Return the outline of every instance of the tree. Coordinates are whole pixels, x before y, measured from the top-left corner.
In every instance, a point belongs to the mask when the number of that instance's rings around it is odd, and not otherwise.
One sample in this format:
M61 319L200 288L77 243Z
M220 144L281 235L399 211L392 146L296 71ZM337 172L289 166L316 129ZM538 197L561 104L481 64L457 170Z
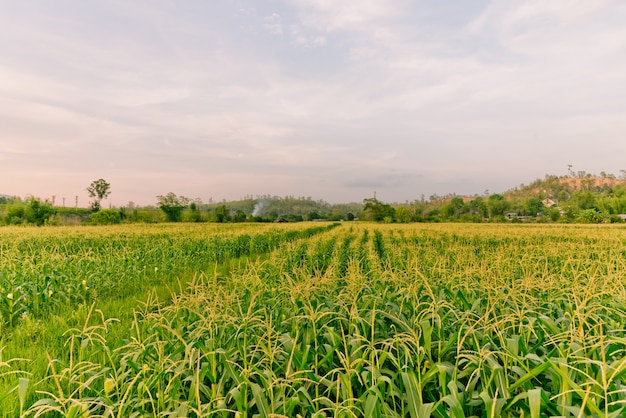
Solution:
M586 190L588 191L581 191L575 192L572 199L579 209L583 210L592 209L597 209L596 196L593 192Z
M247 218L246 213L241 210L237 210L233 219L233 222L245 222Z
M545 211L545 208L539 196L530 196L525 202L523 208L525 214L531 216L535 216Z
M23 203L19 202L18 203L8 206L5 214L4 221L7 225L14 225L21 224L26 222L26 207Z
M395 209L391 206L382 202L375 198L371 198L367 199L364 199L364 211L369 213L373 221L380 222L385 220L389 222L394 220L395 216Z
M189 209L188 211L184 213L183 220L186 222L201 222L202 218L200 211L198 208L199 206L197 202L192 201L189 205Z
M401 206L396 209L396 215L398 222L404 223L408 223L412 221L412 216L409 210L405 206Z
M101 206L101 200L107 198L110 194L110 184L103 179L99 179L92 182L90 186L87 189L90 197L94 199L91 205L93 210L94 211L98 211Z
M294 222L303 222L304 220L303 216L302 215L290 214L286 217L287 222L293 223Z
M478 216L482 218L488 218L488 207L486 202L483 197L478 196L468 203L469 211L470 216Z
M182 219L182 213L189 203L189 199L183 196L178 197L173 192L169 192L166 196L161 195L157 196L158 202L158 206L165 214L168 222L180 222Z
M50 203L42 201L32 196L28 201L27 206L25 213L26 218L28 222L41 226L56 212Z
M215 218L215 222L220 223L222 223L230 221L230 212L226 206L226 205L222 204L215 207L214 212Z
M442 208L443 216L447 218L453 218L458 219L462 213L469 211L469 207L466 208L464 202L462 198L457 196L452 198L451 201Z
M561 212L558 208L554 207L548 210L548 215L551 220L551 221L555 222L559 220L561 216Z
M343 214L339 208L333 208L329 214L327 215L327 219L333 221L339 221L343 219Z
M510 207L510 202L506 200L504 196L500 194L494 194L489 196L487 203L488 208L489 212L491 218L504 216L504 215Z
M322 219L321 215L316 211L312 211L307 214L307 220L312 221L318 219Z

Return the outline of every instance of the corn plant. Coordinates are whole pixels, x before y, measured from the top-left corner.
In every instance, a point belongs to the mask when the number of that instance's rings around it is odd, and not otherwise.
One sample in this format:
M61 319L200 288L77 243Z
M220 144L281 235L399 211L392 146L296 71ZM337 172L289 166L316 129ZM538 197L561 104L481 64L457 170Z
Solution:
M29 367L29 361L13 359L0 363L3 405L0 409L5 416L112 416L411 417L618 417L626 414L626 291L622 282L626 272L626 240L620 227L536 225L389 225L353 224L349 227L291 226L232 226L228 229L202 230L203 226L155 226L133 229L126 225L107 230L106 243L88 229L77 229L69 238L51 235L43 244L32 230L2 251L2 312L5 330L15 337L40 330L44 319L67 314L60 348L45 358L44 370ZM150 291L131 311L106 316L103 310L128 288ZM160 280L189 274L164 297L159 287ZM9 305L8 292L19 305ZM55 250L41 255L47 244ZM152 290L140 284L153 283Z

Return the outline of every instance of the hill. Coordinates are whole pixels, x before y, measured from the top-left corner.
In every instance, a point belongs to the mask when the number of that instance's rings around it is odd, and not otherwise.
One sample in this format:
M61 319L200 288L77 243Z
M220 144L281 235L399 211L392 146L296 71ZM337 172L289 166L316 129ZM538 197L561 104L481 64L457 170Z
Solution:
M502 193L509 199L518 199L533 196L537 196L554 200L568 200L577 192L586 191L598 194L610 194L616 188L626 187L626 180L622 179L618 179L613 176L609 177L600 177L589 175L582 177L574 177L546 175L544 179L538 179L527 185L523 184L516 188Z

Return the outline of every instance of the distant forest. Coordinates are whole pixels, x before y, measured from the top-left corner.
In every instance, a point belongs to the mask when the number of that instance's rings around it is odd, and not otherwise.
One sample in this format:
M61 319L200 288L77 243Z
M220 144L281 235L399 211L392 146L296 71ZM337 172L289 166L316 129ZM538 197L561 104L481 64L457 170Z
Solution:
M0 224L7 225L33 224L38 225L61 225L178 222L215 222L219 223L256 222L349 221L361 220L391 223L428 222L517 222L614 223L626 221L626 172L622 171L620 177L602 172L599 176L579 171L571 171L565 176L547 175L543 178L501 193L466 196L451 194L442 196L436 195L402 203L385 203L374 197L366 198L361 202L333 204L309 197L251 196L236 201L206 202L169 193L157 198L154 206L137 206L130 201L125 207L103 209L100 202L111 193L111 186L102 179L93 182L88 189L92 200L90 208L56 206L52 201L31 196L24 198L0 195Z

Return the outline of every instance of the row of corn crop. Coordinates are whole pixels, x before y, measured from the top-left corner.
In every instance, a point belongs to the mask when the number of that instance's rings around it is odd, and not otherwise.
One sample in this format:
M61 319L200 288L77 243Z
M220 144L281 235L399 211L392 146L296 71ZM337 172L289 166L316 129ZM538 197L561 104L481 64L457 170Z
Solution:
M625 230L617 228L543 227L472 225L378 226L357 224L278 246L269 258L233 269L228 277L200 275L171 305L150 302L136 311L132 338L122 347L111 347L108 336L110 321L91 310L84 325L67 331L68 357L50 360L48 378L34 383L7 362L3 371L16 373L13 396L25 416L38 416L53 412L63 416L270 416L466 417L623 416L626 412L626 351Z
M27 228L4 228L0 233L0 327L12 327L27 315L41 318L64 307L91 302L100 297L122 297L134 289L160 283L165 277L186 272L206 271L212 266L230 259L267 253L282 243L309 237L333 227L326 225L309 226L305 228L258 226L251 225L248 230L239 228L237 233L222 233L214 228L196 227L195 231L182 226L189 233L181 234L178 226L153 230L144 226L103 227L84 230L77 228L57 228L37 229L38 234Z

